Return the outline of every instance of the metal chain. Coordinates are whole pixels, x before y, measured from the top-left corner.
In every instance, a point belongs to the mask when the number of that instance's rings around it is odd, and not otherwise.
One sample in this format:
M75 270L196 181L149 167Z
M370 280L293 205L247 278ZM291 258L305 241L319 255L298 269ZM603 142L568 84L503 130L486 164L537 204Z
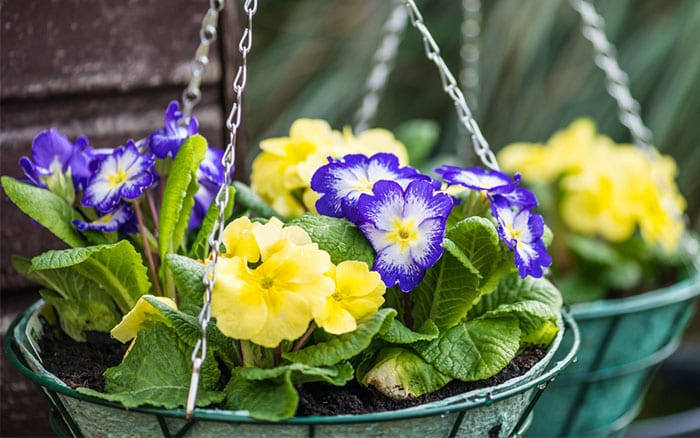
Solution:
M628 75L621 69L617 60L617 52L614 46L608 39L605 33L605 19L597 13L592 3L587 0L570 0L572 7L580 14L583 24L582 33L585 38L590 41L595 52L595 63L604 73L606 77L606 87L609 95L616 100L618 107L618 117L621 123L629 129L634 143L639 147L648 151L653 149L652 131L643 123L640 113L640 103L633 98L630 91Z
M461 27L462 43L460 54L462 63L462 67L459 78L466 99L470 104L475 113L478 112L479 106L478 97L479 79L480 45L481 23L482 19L481 14L481 0L462 0L462 4L463 18Z
M405 4L408 9L411 23L421 34L427 58L435 64L439 72L443 89L452 100L455 106L459 120L471 135L474 151L484 165L494 170L500 170L495 155L484 137L465 100L463 93L460 89L454 76L450 71L440 53L440 49L424 23L423 18L414 0L405 0Z
M232 106L226 125L230 132L229 141L222 158L222 164L224 168L224 180L216 196L214 201L218 209L218 216L215 221L211 233L208 238L210 253L206 266L203 281L205 288L204 304L198 316L201 332L201 337L195 346L192 355L192 361L193 367L186 409L186 419L191 419L195 406L201 369L207 353L207 340L206 336L207 328L211 318L211 303L213 287L216 282L217 272L216 264L219 258L225 224L225 210L230 201L229 193L235 161L235 151L238 129L240 125L243 108L243 94L247 79L247 56L252 47L253 39L253 32L252 19L257 10L258 4L257 0L244 0L244 11L247 16L247 24L243 31L238 47L241 57L241 61L232 84L235 95L235 101Z
M365 95L355 115L355 131L358 133L366 130L376 114L378 105L393 67L402 35L407 23L407 14L402 4L402 0L394 0L395 4L383 27L384 36L373 57L373 65L365 85Z
M211 44L217 39L217 27L219 14L224 9L224 0L210 0L210 6L202 21L199 33L200 43L191 62L191 78L181 97L183 105L181 123L188 123L192 114L193 108L201 101L201 92L200 87L202 78L205 70L209 63L209 51Z

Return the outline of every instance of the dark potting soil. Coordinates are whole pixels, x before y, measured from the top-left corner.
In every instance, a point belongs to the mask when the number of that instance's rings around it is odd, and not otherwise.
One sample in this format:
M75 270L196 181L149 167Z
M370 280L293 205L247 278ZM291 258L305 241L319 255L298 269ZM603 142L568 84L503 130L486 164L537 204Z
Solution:
M418 397L401 400L390 399L372 388L366 388L353 381L342 387L338 387L323 383L308 383L298 387L299 397L297 416L330 416L340 414L357 414L396 410L438 400L469 391L499 384L523 374L535 365L546 353L545 349L536 348L527 350L519 355L498 374L488 379L474 382L453 381L438 391ZM44 367L71 387L86 387L99 391L104 391L104 379L102 375L106 369L119 364L126 349L125 345L112 340L103 340L99 342L76 342L61 332L52 332L48 331L39 342Z

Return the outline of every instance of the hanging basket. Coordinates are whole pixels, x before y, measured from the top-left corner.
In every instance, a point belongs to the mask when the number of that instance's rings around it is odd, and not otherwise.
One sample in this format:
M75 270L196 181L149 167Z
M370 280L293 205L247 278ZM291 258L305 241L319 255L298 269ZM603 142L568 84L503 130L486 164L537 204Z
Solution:
M617 436L638 414L646 391L658 365L675 351L679 345L684 331L694 311L694 305L700 293L700 273L694 269L689 277L674 285L624 299L599 301L572 305L571 312L581 329L581 346L576 363L569 367L542 396L537 407L538 412L546 412L546 416L536 416L528 435L535 436Z
M356 415L298 417L278 423L264 422L252 419L246 412L211 409L195 409L192 421L186 422L184 409L169 410L153 408L126 409L119 405L78 393L43 368L28 338L40 336L44 301L38 301L18 317L9 328L4 347L7 355L15 367L34 382L45 396L50 407L52 425L57 434L72 436L215 436L234 435L240 437L335 436L467 436L503 436L520 435L530 424L532 407L546 386L572 362L579 345L578 330L571 316L565 313L559 323L561 329L543 359L524 375L493 387L472 391L446 399L396 411ZM552 361L556 353L561 360Z

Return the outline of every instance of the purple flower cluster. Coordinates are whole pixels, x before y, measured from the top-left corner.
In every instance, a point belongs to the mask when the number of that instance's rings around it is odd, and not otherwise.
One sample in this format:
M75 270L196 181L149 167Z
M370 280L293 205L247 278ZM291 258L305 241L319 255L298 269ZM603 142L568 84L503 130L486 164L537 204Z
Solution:
M514 261L521 277L531 276L536 278L543 277L543 268L552 265L552 260L542 239L544 231L544 221L542 216L531 211L538 205L536 197L530 190L518 186L520 182L520 175L516 174L512 179L509 175L495 170L486 170L478 167L466 168L445 165L435 170L447 183L461 185L470 189L482 191L491 202L491 212L497 222L499 235L505 243L514 253Z
M118 230L123 233L136 233L134 210L130 204L137 200L148 190L156 186L160 178L156 170L156 160L175 156L186 138L197 133L198 123L193 117L185 123L177 102L171 102L166 111L164 127L156 130L143 141L137 142L130 140L123 145L113 149L92 149L85 137L80 137L72 144L66 136L53 129L41 132L33 141L31 158L22 156L19 163L25 174L28 182L43 188L47 188L65 199L71 204L82 194L80 201L83 207L94 208L94 221L74 220L73 224L81 231L90 230L109 232ZM197 174L199 186L189 224L191 229L199 226L210 204L224 179L224 171L221 162L222 151L209 147L206 157L200 165Z
M438 192L431 178L410 167L400 167L398 160L393 154L379 153L369 157L358 154L347 155L341 159L329 159L329 163L318 169L311 181L311 188L322 195L315 205L319 213L334 217L346 217L361 229L377 253L373 269L379 273L387 287L398 286L404 292L414 289L424 277L426 270L437 262L443 251L442 241L444 236L447 218L453 206L453 201L448 195Z

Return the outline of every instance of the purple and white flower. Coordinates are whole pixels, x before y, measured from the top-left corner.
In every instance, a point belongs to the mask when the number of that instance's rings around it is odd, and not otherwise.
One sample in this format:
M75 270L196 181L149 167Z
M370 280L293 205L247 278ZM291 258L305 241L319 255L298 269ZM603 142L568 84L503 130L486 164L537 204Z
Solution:
M113 210L121 200L135 200L147 189L157 181L154 165L155 160L152 154L140 154L133 140L129 140L126 144L113 150L112 154L103 156L92 163L93 172L87 183L83 195L82 204L87 207L95 207L100 213L107 213Z
M77 137L75 144L71 143L65 135L64 136L54 128L40 132L34 139L32 143L32 154L31 159L25 156L20 158L19 163L29 181L40 187L47 187L55 184L56 180L63 177L69 172L72 177L72 181L75 188L83 188L90 174L89 165L92 158L92 151L85 137Z
M430 181L429 177L421 174L415 169L409 166L401 167L396 156L388 153L378 153L370 157L360 154L350 154L338 159L329 158L329 163L319 168L314 174L311 180L310 187L315 191L322 194L321 198L316 202L316 209L321 214L334 217L345 217L356 224L360 219L358 211L358 200L362 194L372 194L373 186L380 180L390 180L399 184L402 188L406 188L411 181L418 180Z
M197 228L202 222L221 185L224 181L225 169L221 163L223 154L221 149L211 147L207 149L205 157L200 164L196 175L199 186L198 190L194 196L195 204L191 213L188 228L193 229Z
M520 175L516 174L512 179L508 174L499 171L480 168L481 167L462 168L450 165L444 165L439 168L435 169L435 172L442 176L443 180L450 184L458 184L474 190L482 190L487 192L492 195L512 192L520 184Z
M426 270L436 263L443 253L442 241L444 236L447 217L454 205L450 196L443 193L437 193L429 181L415 180L409 183L405 189L398 183L389 179L375 182L371 194L361 194L358 201L360 220L359 226L377 253L373 269L379 273L387 287L394 287L397 283L402 291L407 292L415 288L423 278Z
M76 226L80 231L91 230L96 231L111 232L116 231L121 228L125 228L133 232L133 226L129 226L135 216L128 204L120 204L111 212L105 213L92 222L87 222L79 220L72 221L72 224Z
M529 275L535 278L543 277L543 268L551 266L552 262L551 256L547 253L542 237L544 232L544 221L541 215L532 212L528 209L514 209L510 203L502 199L496 199L492 204L492 212L497 221L499 234L506 244L514 253L514 261L520 276L524 278Z
M189 121L185 123L177 101L171 101L167 108L164 122L164 127L153 132L146 140L146 148L152 152L158 159L164 159L169 156L175 157L180 147L185 140L198 132L198 122L194 116L190 117Z

